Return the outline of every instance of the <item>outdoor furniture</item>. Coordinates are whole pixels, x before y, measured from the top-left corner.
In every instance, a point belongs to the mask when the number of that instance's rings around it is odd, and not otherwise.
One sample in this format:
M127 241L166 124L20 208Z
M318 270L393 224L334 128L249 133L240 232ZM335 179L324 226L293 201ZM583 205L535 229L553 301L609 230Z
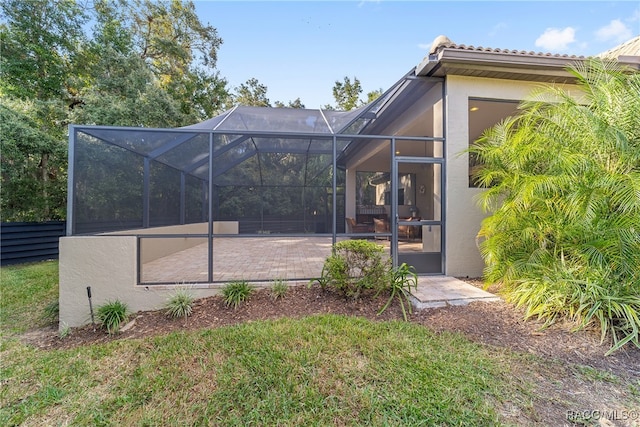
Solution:
M414 226L412 225L398 225L398 235L399 239L402 238L408 240L412 240L421 237L421 228L419 224ZM401 221L418 221L422 218L418 217L408 217L410 218L401 219Z
M410 240L418 238L421 236L421 232L420 225L398 225L398 238L404 240ZM374 229L375 233L384 234L390 232L389 222L387 220L383 219L374 218ZM419 221L421 218L413 218L412 217L408 218L400 219L403 221Z
M373 218L374 228L374 232L380 234L384 234L389 233L389 224L387 220L386 219L378 218ZM388 237L382 237L380 238L388 239Z
M346 218L347 229L348 233L365 233L369 232L369 225L365 224L357 224L355 219L350 217Z

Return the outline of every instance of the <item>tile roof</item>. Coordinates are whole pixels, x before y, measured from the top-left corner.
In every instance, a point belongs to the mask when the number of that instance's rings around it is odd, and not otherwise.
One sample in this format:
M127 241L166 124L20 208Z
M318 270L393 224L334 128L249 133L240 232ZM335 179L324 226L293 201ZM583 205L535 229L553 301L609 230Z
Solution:
M432 55L437 53L444 48L482 52L488 52L508 54L523 55L539 57L550 57L576 59L582 59L586 57L582 56L539 52L520 50L514 50L459 44L453 42L445 36L438 36L434 41L428 54ZM640 35L611 49L596 55L596 57L618 58L622 56L640 56Z
M584 56L485 47L453 43L448 37L440 35L434 40L428 55L415 68L415 75L426 77L442 77L448 75L462 75L466 76L559 83L572 83L574 78L566 69L573 63L582 62L588 58ZM601 55L614 55L619 62L628 66L633 70L640 70L640 56L637 51L640 46L640 36L627 42Z
M556 54L550 53L519 50L514 50L477 46L453 43L450 39L445 36L438 36L434 41L431 47L429 54L432 55L437 53L441 50L446 48L451 49L465 50L469 51L486 52L532 56L537 57L549 57L575 59L583 59L585 56L580 56L564 54Z
M611 49L596 55L597 57L606 58L618 58L622 56L640 56L640 35L626 42Z

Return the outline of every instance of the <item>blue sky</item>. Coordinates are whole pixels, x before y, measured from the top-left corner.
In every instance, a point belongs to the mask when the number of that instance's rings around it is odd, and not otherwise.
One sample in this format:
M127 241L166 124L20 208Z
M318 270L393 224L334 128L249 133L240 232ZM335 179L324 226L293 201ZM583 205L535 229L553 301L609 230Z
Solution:
M219 52L218 66L221 76L227 79L231 89L255 77L268 88L267 95L272 104L276 101L287 102L299 97L308 109L334 103L332 89L336 80L341 80L346 76L359 78L363 88L363 97L370 91L382 88L386 90L423 59L434 39L442 33L458 44L508 49L581 55L595 55L640 34L640 1L492 1L357 1L194 1L201 20L215 26L224 42Z

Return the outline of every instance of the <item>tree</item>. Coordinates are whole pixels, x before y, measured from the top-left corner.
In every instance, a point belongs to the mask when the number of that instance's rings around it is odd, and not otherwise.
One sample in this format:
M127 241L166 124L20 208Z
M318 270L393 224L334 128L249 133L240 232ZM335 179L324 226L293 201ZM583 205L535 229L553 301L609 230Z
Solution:
M66 183L66 148L50 130L43 129L39 122L43 117L60 112L59 106L36 101L10 101L5 98L0 98L0 144L3 148L0 163L0 175L3 189L0 193L0 207L3 221L39 221L64 218Z
M6 22L0 25L0 39L2 51L0 58L0 92L2 96L23 99L56 99L65 97L65 83L74 69L73 64L77 45L83 41L82 27L88 18L74 0L63 0L55 2L44 0L25 1L21 0L6 0L0 3L2 15Z
M180 103L172 98L170 94L159 86L153 74L138 55L123 54L110 47L103 49L101 55L92 72L95 83L83 89L79 94L82 104L70 113L71 120L76 123L120 126L175 127L193 123L193 117L184 115L180 109Z
M269 100L266 95L267 93L267 87L259 82L257 78L251 78L235 89L235 94L229 99L234 105L253 106L264 107L271 107Z
M306 107L305 106L302 102L299 97L292 101L289 101L286 105L282 102L277 100L274 104L275 107L280 108L290 108L303 109Z
M340 110L349 111L362 105L362 103L359 98L362 91L360 82L355 76L352 83L349 77L345 76L343 82L336 81L333 90L333 95L338 109Z
M216 29L208 24L203 24L197 16L193 2L173 0L168 2L157 2L149 0L103 0L96 5L97 22L95 47L110 46L121 54L135 54L144 61L155 78L155 84L168 93L179 105L179 110L184 124L195 122L218 114L228 96L225 80L221 78L216 70L217 52L222 43Z
M66 187L66 142L67 108L71 102L69 83L73 75L79 72L76 67L77 47L85 43L81 28L87 19L82 9L72 0L54 2L43 0L26 1L8 0L0 4L5 23L0 25L0 92L2 103L3 122L2 197L3 220L43 220L60 218L64 211L64 197L59 197Z
M361 83L355 76L353 79L353 83L349 77L345 76L342 82L336 80L333 90L333 95L336 102L336 107L328 104L322 107L325 110L337 110L349 111L353 109L358 108L374 101L384 93L382 89L375 90L367 93L367 98L365 103L360 98L362 91Z
M98 0L87 4L72 0L6 0L0 4L4 21L0 26L0 93L3 117L15 128L3 132L2 191L3 220L44 220L64 217L67 161L67 125L73 123L166 127L187 125L218 114L228 96L225 82L216 71L217 50L222 42L215 28L199 21L192 1ZM84 36L85 23L93 22L92 33ZM30 135L23 141L22 135Z
M486 263L485 276L488 282L502 282L508 300L525 307L527 316L537 316L550 322L558 318L567 318L585 326L594 322L601 328L603 341L608 332L613 340L612 351L630 342L640 347L638 338L640 306L640 229L640 72L624 72L614 65L594 61L571 70L586 98L580 103L560 89L550 87L533 101L523 103L521 115L506 120L485 133L470 150L482 162L476 178L486 189L480 200L484 209L492 214L483 221L478 237L482 240L480 248Z
M367 100L366 102L367 104L372 102L379 98L384 92L382 88L367 93Z

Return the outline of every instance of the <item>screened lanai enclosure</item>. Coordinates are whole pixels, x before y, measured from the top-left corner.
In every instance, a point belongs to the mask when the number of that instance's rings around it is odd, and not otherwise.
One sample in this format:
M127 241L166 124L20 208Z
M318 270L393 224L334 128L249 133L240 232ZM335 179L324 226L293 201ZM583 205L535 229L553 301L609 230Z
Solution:
M136 285L207 284L234 281L308 280L320 275L323 263L337 240L356 238L369 239L383 245L395 264L407 262L424 274L443 273L444 191L443 83L440 79L414 77L411 72L374 102L351 112L324 110L248 107L240 106L201 123L177 129L155 129L73 125L70 129L68 236L95 236L106 240L124 236L135 237Z

